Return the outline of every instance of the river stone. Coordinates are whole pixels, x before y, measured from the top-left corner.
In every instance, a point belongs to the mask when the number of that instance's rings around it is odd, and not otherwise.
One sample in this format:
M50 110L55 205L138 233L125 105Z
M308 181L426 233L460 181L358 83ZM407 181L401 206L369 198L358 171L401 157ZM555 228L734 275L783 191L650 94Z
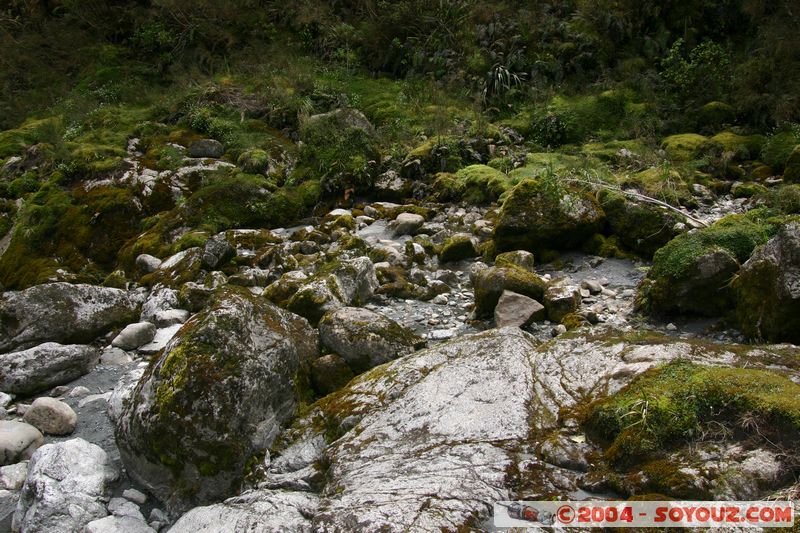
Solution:
M143 521L127 516L108 516L88 523L82 533L156 533L156 530L151 527Z
M552 321L558 323L567 315L576 311L580 305L581 301L581 296L577 287L569 285L554 285L547 288L544 294L544 304L547 311L547 318Z
M516 267L493 267L476 272L474 277L475 301L475 314L479 317L491 317L500 297L505 290L521 294L538 301L542 299L546 286L545 281L535 274Z
M87 343L116 326L128 323L135 319L136 304L128 297L126 292L119 289L59 282L39 285L21 291L4 293L0 299L0 351L28 348L49 341L61 343Z
M178 291L161 286L156 286L150 293L147 299L142 305L140 317L140 322L155 322L158 313L179 307Z
M162 263L162 261L158 258L148 254L140 254L135 260L136 267L142 272L146 273L151 273L155 271L159 268Z
M749 337L778 342L782 341L800 344L800 223L794 222L784 226L766 245L756 250L750 258L743 265L733 285L735 290L737 302L737 317L740 329Z
M125 350L133 350L152 341L156 334L157 329L154 324L147 322L140 322L127 325L112 341L112 346Z
M495 266L502 267L518 267L533 273L535 273L535 262L533 254L524 250L516 250L514 251L506 252L499 254L495 257Z
M9 393L31 395L74 380L90 372L99 358L99 351L92 346L78 345L63 345L55 343L45 343L23 351L0 354L0 390Z
M545 318L545 307L535 300L526 296L509 291L504 290L494 310L494 317L495 323L498 328L507 326L524 327L535 321L542 320Z
M267 450L283 424L293 416L297 405L296 382L318 354L317 334L306 321L243 289L230 288L219 294L209 309L192 317L152 362L132 392L122 392L122 413L116 413L116 440L130 476L167 505L173 513L231 495L239 487L246 463L253 454ZM112 396L114 406L119 400Z
M168 532L173 533L228 533L233 531L255 533L280 533L289 531L301 533L311 533L313 530L310 518L316 511L319 502L317 496L308 492L281 491L261 489L247 492L218 504L194 508L181 517Z
M400 213L395 219L392 224L395 235L399 236L406 235L413 235L421 228L425 221L423 216L413 213Z
M220 158L224 153L224 147L219 141L212 139L201 139L191 143L188 149L189 156L195 158Z
M31 458L27 478L13 520L14 532L71 533L82 531L89 522L107 515L105 503L110 497L111 483L117 479L118 473L111 463L104 449L79 438L68 441L44 445Z
M412 352L417 348L424 346L425 341L416 335L411 330L380 314L363 308L345 307L329 313L322 318L319 325L320 340L323 346L340 355L357 374L401 356Z
M23 420L35 427L45 434L56 435L66 435L73 432L77 423L77 415L71 407L62 401L49 397L40 397L33 402L23 417Z
M40 431L31 425L23 422L2 420L0 423L0 466L10 465L30 458L33 454L44 442L44 438Z

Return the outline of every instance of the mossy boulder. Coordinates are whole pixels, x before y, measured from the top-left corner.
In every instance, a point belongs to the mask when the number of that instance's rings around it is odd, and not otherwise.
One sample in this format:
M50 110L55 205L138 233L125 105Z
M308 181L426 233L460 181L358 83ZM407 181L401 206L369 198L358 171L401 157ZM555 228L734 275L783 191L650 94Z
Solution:
M679 233L675 229L676 223L681 222L681 218L672 212L648 203L631 201L622 194L611 191L601 191L599 195L600 204L606 215L608 230L615 237L628 249L644 257L650 258L657 250L665 245Z
M535 274L535 258L533 254L524 250L516 250L514 251L506 252L499 254L495 257L495 266L500 267L514 267L519 268Z
M433 197L438 201L462 201L470 204L483 205L497 201L504 192L510 187L512 182L507 175L500 171L485 165L470 165L453 174L439 174L433 185Z
M665 165L649 168L633 174L623 174L618 179L619 185L626 188L631 187L648 196L675 206L684 205L691 205L695 202L689 186L691 182L675 169Z
M761 195L767 192L768 189L762 185L750 182L739 182L732 185L730 193L735 198L750 198Z
M686 133L669 136L662 140L662 147L673 161L684 162L690 161L696 157L698 149L709 139L705 136L693 133Z
M720 144L725 151L733 153L738 160L746 160L755 159L759 157L766 139L763 135L739 135L729 131L723 131L711 137L710 141Z
M789 157L797 145L800 144L800 133L792 130L787 130L778 132L768 137L763 147L761 154L761 160L767 165L778 171L782 171Z
M739 329L750 338L767 340L773 342L789 342L800 345L800 222L793 221L780 228L777 234L764 246L756 250L743 266L733 284L736 297L736 316Z
M513 267L496 267L480 270L475 276L474 284L475 298L475 316L480 317L492 316L496 305L502 294L505 290L527 296L541 303L547 283L535 274L521 268Z
M265 150L257 149L252 149L244 152L237 158L237 164L245 173L252 174L267 174L271 163L269 155Z
M493 236L496 250L500 252L524 249L535 253L549 249L563 250L578 247L588 238L602 228L605 215L594 197L580 190L564 187L541 180L524 180L511 190L500 211Z
M426 341L415 334L411 330L380 314L366 309L350 307L345 307L328 313L320 320L319 327L320 341L325 348L341 356L355 373L360 373L409 353L424 346Z
M318 353L317 334L306 321L242 290L230 289L218 294L210 308L188 320L165 350L155 358L131 393L116 421L116 436L121 455L129 474L176 513L201 504L222 499L237 492L244 475L245 466L252 456L267 451L282 427L294 414L298 403L297 383L307 378L307 368Z
M800 144L798 144L792 151L787 158L785 163L783 176L785 181L791 183L796 182L800 182Z
M731 124L735 121L736 115L734 108L730 105L726 103L717 101L711 101L699 108L697 115L698 127L704 130L713 131L718 131L724 125Z
M729 428L731 433L743 431L761 437L795 446L800 432L800 386L781 374L763 370L703 366L685 361L679 360L653 369L639 376L615 395L595 402L587 410L585 425L592 435L607 443L605 458L615 464L624 464L656 456L673 447L690 443L702 435L703 429L713 423L718 428ZM742 426L744 416L752 423Z
M471 234L460 233L448 238L442 245L439 254L440 261L444 263L448 262L459 261L465 259L476 257L478 253L476 249Z
M755 210L745 215L730 215L711 226L678 236L654 254L653 266L640 286L637 299L639 307L648 312L657 314L690 313L708 316L722 316L731 310L734 301L730 283L742 263L747 260L756 247L766 243L776 228L766 220L766 212Z

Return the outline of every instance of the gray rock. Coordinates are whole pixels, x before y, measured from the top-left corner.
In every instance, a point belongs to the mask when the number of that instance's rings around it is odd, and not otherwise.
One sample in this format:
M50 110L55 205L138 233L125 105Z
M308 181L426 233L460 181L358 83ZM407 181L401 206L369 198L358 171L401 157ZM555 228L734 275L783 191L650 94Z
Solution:
M179 307L178 298L178 291L161 286L157 286L150 294L142 306L140 318L140 322L151 322L155 323L157 314L163 311L174 309Z
M14 532L71 533L81 531L88 523L107 515L105 503L110 496L111 484L118 476L107 455L101 448L82 439L77 438L68 441L44 445L31 458L28 473L13 520Z
M0 392L0 408L7 408L13 400L13 396L9 394L2 392Z
M159 357L154 359L116 417L116 438L122 458L131 477L166 504L174 512L231 495L241 483L245 463L255 453L268 449L282 425L293 416L297 403L295 381L301 368L307 368L318 353L317 334L306 321L240 289L229 289L217 295L211 308L193 317L169 343ZM115 404L128 393L122 392L109 403Z
M4 490L15 491L21 490L27 475L28 465L28 461L22 461L9 465L0 467L0 489Z
M63 345L55 343L45 343L23 351L0 354L0 390L10 393L30 395L76 379L90 372L99 358L99 351L93 347L82 345Z
M581 295L577 287L569 285L553 285L546 289L544 295L544 304L547 311L547 318L552 321L558 323L567 315L574 312L579 308L581 300Z
M254 533L280 533L285 532L310 533L317 530L312 525L311 517L315 514L320 501L314 493L282 491L261 489L254 491L250 491L222 503L193 509L181 517L168 532L173 533L228 533L232 531Z
M153 256L148 254L141 254L136 257L135 263L137 268L141 271L145 273L151 273L156 271L161 266L162 262L159 258Z
M539 453L544 461L551 464L563 468L583 472L588 472L590 465L586 455L591 451L591 447L585 442L575 442L564 435L559 433L552 436L541 445L539 449Z
M534 256L531 252L523 250L517 250L498 254L495 259L495 265L502 267L515 266L521 268L535 274L535 260Z
M33 454L44 442L44 438L40 431L29 424L21 422L4 420L0 422L0 465L10 465L30 458Z
M590 294L594 295L599 294L603 291L603 286L599 281L592 279L586 279L581 282L581 288L589 290Z
M127 516L107 516L107 517L92 521L85 526L84 533L156 533L156 530L151 527L143 521Z
M524 327L535 321L542 320L545 318L545 307L540 303L533 299L526 296L505 290L501 295L494 310L494 318L496 327L500 328L505 326Z
M392 224L395 235L399 236L406 235L414 235L421 228L425 221L423 216L413 213L400 213L395 219Z
M58 282L39 285L17 292L5 292L0 299L0 351L28 348L49 341L61 343L87 343L116 326L132 322L136 306L125 291L111 288Z
M378 313L363 308L345 307L326 314L319 323L320 340L322 345L341 356L355 372L359 373L409 353L424 345L424 341L409 329Z
M219 141L212 139L201 139L203 140L198 140L191 143L188 149L189 156L195 158L212 158L216 159L221 157L224 153L224 146Z
M311 376L312 384L317 393L324 396L342 388L355 376L347 363L341 356L334 354L329 354L313 361L311 367Z
M375 198L392 201L401 201L411 195L411 182L404 180L395 170L388 170L378 176L375 180L373 187Z
M131 488L124 490L122 496L128 500L140 505L144 504L147 500L147 495L136 489Z
M156 334L157 330L156 326L149 322L140 322L127 325L112 341L112 346L125 350L134 350L139 347L152 341Z
M216 235L207 241L203 249L202 258L203 265L212 270L216 269L226 263L236 255L236 250L229 242L224 232Z
M19 499L19 493L15 491L0 489L0 531L6 532L11 531L11 527L14 513Z
M124 498L116 497L110 500L107 506L108 511L115 516L123 516L133 518L143 523L146 521L140 510L138 505Z
M65 403L54 398L46 397L40 397L35 400L25 414L23 420L27 423L35 427L45 434L56 435L66 435L73 432L77 423L77 416L73 409Z
M162 328L184 323L190 318L190 312L183 309L168 309L170 310L158 311L156 314L154 320L157 327Z
M82 398L87 396L91 394L91 390L84 386L77 386L70 390L69 395L70 398Z
M100 363L104 365L123 366L128 364L133 361L132 357L123 350L109 346L103 350L100 356Z

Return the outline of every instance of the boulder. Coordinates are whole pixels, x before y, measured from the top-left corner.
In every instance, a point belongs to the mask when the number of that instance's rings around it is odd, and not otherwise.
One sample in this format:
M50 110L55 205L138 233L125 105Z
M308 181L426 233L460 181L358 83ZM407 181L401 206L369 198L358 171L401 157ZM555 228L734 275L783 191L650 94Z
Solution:
M135 260L136 267L142 272L146 274L151 273L155 271L159 268L162 263L162 261L158 258L148 254L140 254Z
M54 398L48 397L40 397L35 400L24 414L23 419L26 423L30 424L38 429L44 434L57 435L67 435L73 432L77 423L77 416L74 410L67 404Z
M480 317L491 316L502 293L507 290L541 301L547 284L537 275L519 268L494 267L478 271L474 276L475 304L475 316Z
M394 170L389 170L376 177L374 184L374 197L379 200L396 201L402 201L411 196L412 192L411 181L406 180Z
M535 263L533 254L524 250L516 250L514 251L506 252L499 254L495 257L495 266L500 267L517 267L532 273L535 273Z
M236 254L236 249L229 243L225 233L220 233L206 241L202 254L202 262L204 266L212 270L217 269L233 258Z
M140 322L155 322L158 313L179 307L179 293L175 290L161 286L157 286L151 291L141 308Z
M0 420L0 466L13 464L30 458L33 454L44 442L44 438L40 431L29 424L21 422L13 421Z
M497 251L526 250L536 252L544 250L562 250L578 247L590 237L601 229L605 218L604 212L592 195L581 191L568 189L553 191L540 181L532 180L525 180L513 188L501 208L494 233L494 241Z
M444 263L449 262L476 257L478 254L471 235L464 233L459 233L447 239L442 246L439 255L440 261Z
M224 146L219 141L212 139L201 139L191 143L188 149L189 156L195 158L220 158L224 153Z
M157 531L144 522L128 516L107 516L107 517L92 521L85 526L83 533L155 533Z
M340 356L336 354L329 354L313 361L311 368L311 380L314 388L320 396L324 396L342 388L352 379L354 375L352 370L345 360Z
M745 262L733 284L736 296L736 315L740 330L751 338L768 340L774 342L789 342L800 345L800 223L792 222L782 227L776 236L764 246L756 250L750 258Z
M45 343L23 351L0 354L0 390L8 393L30 395L74 380L90 372L98 360L100 353L95 347L83 345L63 345L55 343Z
M147 322L140 322L127 325L113 340L112 346L125 350L134 350L145 344L153 340L158 330L154 324Z
M267 450L283 424L293 416L298 402L295 384L318 354L317 335L305 320L243 290L231 288L219 294L209 309L191 318L147 369L117 416L116 437L122 458L130 475L175 512L225 497L236 491L242 480L245 464L253 454Z
M494 315L495 325L499 328L509 326L520 327L524 327L535 321L545 319L545 307L540 303L529 297L506 290L504 290L501 295L494 310Z
M13 532L72 533L82 530L89 522L107 516L105 503L110 497L111 483L117 479L118 473L111 463L107 454L101 448L82 439L77 438L68 441L44 445L31 458L28 473L13 520Z
M363 308L345 307L326 314L320 321L319 330L321 344L342 357L354 372L359 373L414 351L417 348L424 346L425 341L409 329L378 313Z
M135 319L136 305L123 290L89 285L58 282L39 285L17 292L5 292L0 299L0 351L28 348L49 341L61 343L87 343L116 326L128 323Z
M305 533L313 531L311 518L316 511L319 501L318 497L312 493L305 492L270 490L261 489L247 492L218 504L195 508L183 515L170 529L169 533L227 533L234 530L256 533L278 533L288 531Z
M399 213L392 224L395 235L399 236L408 235L415 235L425 222L425 218L421 215L413 213Z
M544 304L547 311L547 318L552 321L558 323L566 316L576 311L580 305L581 301L580 293L575 286L565 285L554 285L547 288L544 294Z

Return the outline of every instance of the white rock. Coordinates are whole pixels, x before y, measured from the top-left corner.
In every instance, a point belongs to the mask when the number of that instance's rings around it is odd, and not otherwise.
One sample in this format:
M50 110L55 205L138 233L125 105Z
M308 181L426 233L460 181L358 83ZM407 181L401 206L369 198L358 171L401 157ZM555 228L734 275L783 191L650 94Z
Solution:
M171 309L167 310L158 311L154 317L155 325L160 328L168 327L177 324L183 324L189 319L190 315L189 311L181 309Z
M69 398L83 398L91 393L90 389L84 386L77 386L72 389L69 394Z
M153 256L148 254L142 254L137 256L135 262L136 266L144 273L151 273L157 270L161 266L162 262L159 258Z
M412 213L400 213L395 219L393 223L394 231L396 235L413 235L421 228L425 221L424 217L420 215Z
M20 461L22 462L0 467L0 489L12 491L19 491L22 487L26 478L29 461Z
M12 421L0 421L0 465L9 465L30 458L33 454L44 442L44 438L40 431L33 426L24 422Z
M23 420L46 434L57 435L66 435L73 432L77 423L77 416L73 409L65 403L54 398L46 397L40 397L34 401L24 415Z
M123 329L112 342L112 346L125 350L134 350L152 341L156 335L157 329L155 325L149 322L141 322L130 324Z
M105 365L122 366L129 364L133 361L132 357L123 350L109 346L104 349L100 357L100 363Z
M45 343L23 351L0 354L0 390L17 394L33 394L73 380L87 373L94 367L99 355L96 349L90 346L80 345L63 345L55 343Z
M145 519L140 510L137 504L124 498L115 497L110 500L107 506L108 511L115 516L126 516L140 521L144 523Z
M139 505L144 504L147 500L147 495L142 492L138 490L133 488L129 488L122 492L122 497L127 499Z
M151 527L143 521L127 516L107 516L107 517L92 521L85 526L84 533L156 533L156 530Z

